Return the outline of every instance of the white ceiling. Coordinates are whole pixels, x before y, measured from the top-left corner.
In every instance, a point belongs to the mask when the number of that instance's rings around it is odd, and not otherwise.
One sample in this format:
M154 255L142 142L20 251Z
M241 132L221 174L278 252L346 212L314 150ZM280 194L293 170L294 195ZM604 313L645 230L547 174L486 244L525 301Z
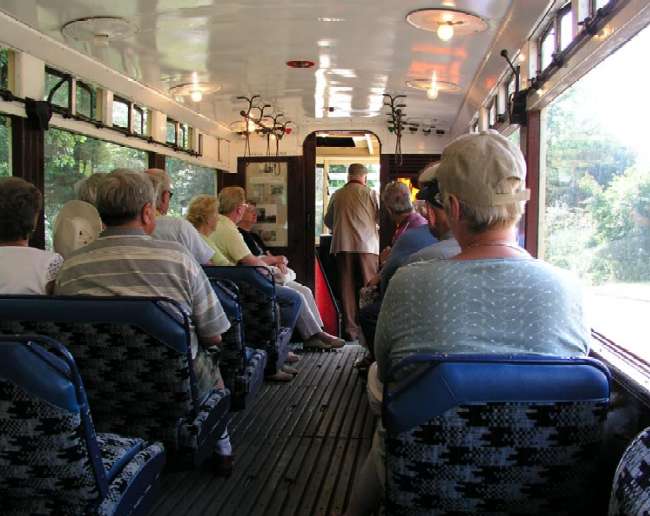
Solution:
M440 1L400 0L237 0L0 0L0 9L38 30L147 85L165 92L172 86L191 81L194 72L200 81L220 84L222 91L207 97L198 105L186 100L187 105L207 116L228 123L244 105L233 100L238 95L260 94L298 123L321 117L362 117L383 115L381 92L409 93L407 114L423 122L447 129L453 125L464 98L510 7L511 0L450 0ZM472 12L486 19L490 28L485 33L454 38L448 43L441 42L434 33L416 30L405 22L405 16L414 9L445 5ZM124 17L140 28L135 36L102 48L65 39L60 30L65 23L78 18L101 15ZM457 83L463 88L460 94L440 94L436 101L427 100L424 92L408 89L405 84L408 79L428 78L435 69L439 80ZM289 69L284 63L292 58L316 61L316 68L303 70ZM345 21L333 23L318 22L318 17L337 17ZM332 114L320 108L337 107Z

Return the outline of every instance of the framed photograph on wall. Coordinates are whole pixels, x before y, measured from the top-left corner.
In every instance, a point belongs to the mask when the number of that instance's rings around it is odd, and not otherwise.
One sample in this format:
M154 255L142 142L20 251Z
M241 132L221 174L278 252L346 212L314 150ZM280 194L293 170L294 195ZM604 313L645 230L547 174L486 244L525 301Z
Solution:
M267 247L286 247L288 243L288 198L287 194L288 182L288 173L287 162L247 162L245 171L247 199L248 203L257 206L257 224L253 227L253 231L259 234Z

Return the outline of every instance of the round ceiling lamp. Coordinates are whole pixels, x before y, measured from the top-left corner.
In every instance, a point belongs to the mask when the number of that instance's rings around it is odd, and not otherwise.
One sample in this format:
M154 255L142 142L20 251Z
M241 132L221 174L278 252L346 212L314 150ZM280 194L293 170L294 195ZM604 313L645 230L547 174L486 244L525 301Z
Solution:
M181 98L186 97L190 97L191 100L196 103L200 102L204 96L214 93L220 90L220 86L214 84L202 82L193 82L176 85L172 87L169 91L172 96Z
M445 42L451 40L455 36L465 36L482 32L488 29L488 23L479 16L472 14L468 12L450 8L426 8L412 11L407 15L406 20L409 24L418 29L432 32L436 32L439 39Z
M411 88L427 92L427 96L433 100L437 97L439 93L447 93L454 94L459 93L462 91L459 85L454 83L436 80L435 84L431 77L428 79L414 79L406 81L406 85Z
M94 17L87 17L73 20L65 24L61 29L62 34L66 37L81 42L88 42L100 47L107 47L111 42L126 39L136 34L139 29L135 24L123 18L108 16L98 16Z
M286 62L286 65L291 68L300 69L312 68L315 64L315 62L310 60L291 60Z

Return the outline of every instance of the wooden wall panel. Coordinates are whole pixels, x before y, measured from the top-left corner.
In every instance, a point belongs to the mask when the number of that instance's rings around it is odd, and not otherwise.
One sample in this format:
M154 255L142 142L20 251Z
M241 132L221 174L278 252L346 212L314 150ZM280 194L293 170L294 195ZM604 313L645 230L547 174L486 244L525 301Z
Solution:
M526 209L524 217L525 246L528 252L534 257L538 257L539 251L539 233L540 187L541 114L541 111L530 111L528 114L528 121L525 133L525 142L527 169L527 186L531 191L531 196L530 200L526 205Z

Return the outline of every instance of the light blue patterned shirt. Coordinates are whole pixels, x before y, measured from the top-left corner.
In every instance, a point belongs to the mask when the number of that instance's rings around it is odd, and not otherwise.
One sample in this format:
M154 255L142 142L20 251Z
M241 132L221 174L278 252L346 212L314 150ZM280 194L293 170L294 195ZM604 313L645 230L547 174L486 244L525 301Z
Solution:
M417 353L529 353L562 356L583 356L588 353L589 331L584 319L581 284L569 273L544 262L530 258L507 258L475 260L433 260L406 265L399 269L390 282L380 313L375 341L375 352L381 381L385 381L390 367L409 355Z

